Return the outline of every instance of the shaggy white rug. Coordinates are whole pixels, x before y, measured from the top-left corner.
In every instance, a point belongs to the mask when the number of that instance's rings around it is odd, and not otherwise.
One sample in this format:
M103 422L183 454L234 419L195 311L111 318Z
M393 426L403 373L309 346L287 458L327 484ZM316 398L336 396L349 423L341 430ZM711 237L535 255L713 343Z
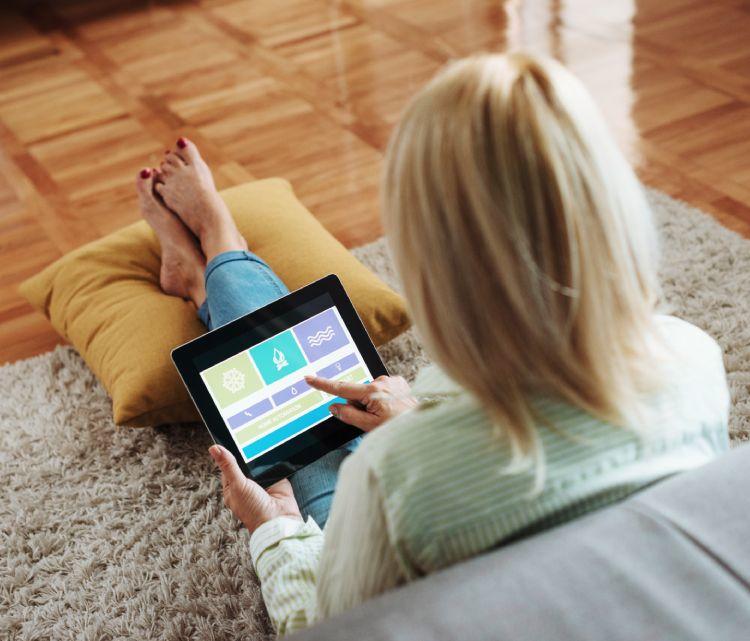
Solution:
M218 476L206 452L211 441L202 425L187 425L148 429L115 428L108 397L73 349L63 346L50 353L0 368L0 602L0 637L10 639L139 639L260 639L272 635L247 550L248 536L222 506ZM750 313L750 243L723 228L706 215L657 192L649 194L663 233L663 282L674 313L705 329L722 343L734 401L731 426L733 440L746 440L750 432ZM411 331L381 350L391 370L411 378L425 358ZM394 278L381 240L355 253L391 283Z

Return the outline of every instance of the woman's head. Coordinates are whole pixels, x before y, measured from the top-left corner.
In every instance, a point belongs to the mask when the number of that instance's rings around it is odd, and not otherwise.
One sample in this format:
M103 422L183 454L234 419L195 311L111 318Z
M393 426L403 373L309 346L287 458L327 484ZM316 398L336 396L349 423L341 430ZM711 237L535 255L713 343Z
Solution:
M655 233L641 187L607 131L585 88L558 63L518 54L474 57L448 65L410 104L392 138L386 160L383 201L386 228L415 323L433 357L457 381L471 391L508 432L519 453L532 452L534 444L530 399L538 393L560 397L610 421L627 424L649 384L649 359L657 294Z

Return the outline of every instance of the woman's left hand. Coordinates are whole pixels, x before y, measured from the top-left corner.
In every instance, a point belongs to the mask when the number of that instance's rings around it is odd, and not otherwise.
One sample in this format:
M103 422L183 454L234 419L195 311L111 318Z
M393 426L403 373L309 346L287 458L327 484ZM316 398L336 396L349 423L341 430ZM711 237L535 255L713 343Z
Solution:
M253 481L245 477L231 452L219 445L212 445L208 451L221 470L224 503L243 523L251 533L264 523L280 516L285 516L302 519L289 481L284 479L265 489Z

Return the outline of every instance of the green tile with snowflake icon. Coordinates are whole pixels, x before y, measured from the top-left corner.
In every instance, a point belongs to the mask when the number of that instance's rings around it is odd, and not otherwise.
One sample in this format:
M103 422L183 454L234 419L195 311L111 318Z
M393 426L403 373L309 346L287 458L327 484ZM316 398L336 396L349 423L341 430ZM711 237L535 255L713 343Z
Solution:
M222 409L262 388L262 382L246 351L236 355L200 373L210 389L215 400Z

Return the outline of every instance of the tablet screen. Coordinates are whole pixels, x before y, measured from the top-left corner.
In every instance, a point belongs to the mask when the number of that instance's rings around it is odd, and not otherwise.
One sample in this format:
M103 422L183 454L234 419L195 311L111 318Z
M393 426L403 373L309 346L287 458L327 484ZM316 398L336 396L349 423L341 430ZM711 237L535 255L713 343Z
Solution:
M287 441L294 438L330 417L329 404L344 401L310 388L304 381L304 375L312 374L330 379L361 383L373 379L335 304L283 330L204 369L198 371L213 401L245 461L249 462Z

